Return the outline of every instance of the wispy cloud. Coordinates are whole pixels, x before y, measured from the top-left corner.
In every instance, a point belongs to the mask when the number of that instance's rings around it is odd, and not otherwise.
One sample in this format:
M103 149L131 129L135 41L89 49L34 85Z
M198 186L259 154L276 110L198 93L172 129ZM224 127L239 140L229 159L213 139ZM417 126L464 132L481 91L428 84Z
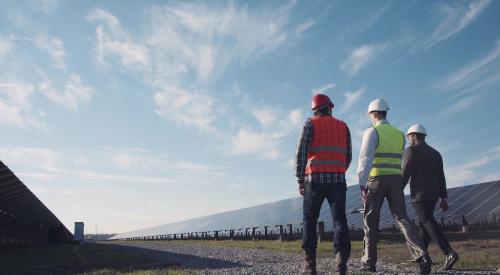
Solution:
M104 58L108 55L114 55L118 57L120 61L120 64L130 69L135 69L135 66L148 66L150 61L149 49L142 45L133 42L127 33L123 30L120 22L117 17L106 11L101 9L95 9L87 15L87 20L91 22L103 23L103 25L99 25L96 29L95 53L97 62L101 65L105 67L108 65Z
M450 115L462 112L467 109L479 100L482 96L476 92L486 93L496 91L496 87L500 82L500 40L497 40L493 49L485 55L467 64L461 68L441 78L433 85L432 89L437 91L448 92L450 100L456 102L441 113L444 115Z
M340 67L342 71L346 72L349 76L353 76L357 74L361 70L374 60L379 55L386 49L387 45L385 44L365 44L353 50L347 59L342 63Z
M193 126L205 132L214 132L215 128L214 123L216 117L215 102L215 98L207 93L206 91L194 90L187 90L175 86L169 87L168 86L155 93L153 99L156 106L156 113L167 120L171 120L182 126ZM192 110L196 108L196 112Z
M136 184L169 184L184 183L192 177L193 173L205 179L205 183L199 184L208 184L217 182L213 179L224 177L226 168L181 160L177 159L175 162L164 157L152 154L144 149L138 147L122 148L103 147L100 149L104 158L94 158L96 162L104 161L108 158L123 169L117 172L100 172L101 169L93 169L83 160L87 158L78 154L59 151L42 147L18 146L10 146L8 147L0 147L0 154L4 162L15 169L16 174L38 181L62 182L69 181L82 184L94 183L105 184L125 183ZM153 169L163 173L152 173ZM141 161L146 161L142 165Z
M109 147L101 147L100 149L104 155L119 167L128 170L132 169L136 171L149 173L152 171L161 171L164 173L178 176L184 174L188 174L192 175L194 173L200 176L204 175L205 176L220 176L225 172L226 168L221 166L210 165L189 161L185 161L177 159L173 161L166 156L155 154L141 147L127 147L123 148Z
M24 130L33 129L42 130L46 129L45 122L33 111L31 102L35 89L32 85L16 80L4 80L0 79L0 126L19 128Z
M410 53L414 53L428 50L433 47L455 35L474 22L490 3L490 0L476 0L478 1L473 1L457 2L459 1L442 3L438 4L436 10L436 17L439 21L432 32L428 35L421 38L409 49Z
M367 32L374 26L382 19L387 17L383 17L394 3L392 2L388 2L375 10L369 9L366 15L359 13L361 20L357 20L357 22L355 18L350 19L348 25L343 27L342 30L337 37L337 43L341 43L363 34L363 33ZM378 4L382 2L376 2Z
M35 44L38 48L47 52L51 57L54 61L53 66L60 69L66 69L66 62L65 64L66 52L63 43L60 39L55 37L51 38L48 38L44 36L40 36L35 39Z
M18 166L23 167L27 170L31 169L37 171L42 171L49 172L58 170L58 166L64 154L53 151L49 149L40 147L18 146L10 146L8 147L0 147L0 155L2 156L2 160L8 165Z
M60 5L60 1L58 0L31 0L30 2L32 3L31 7L44 13L49 15L55 13L58 9Z
M12 47L11 39L9 36L5 37L2 37L0 34L0 58L1 58L11 51Z
M471 97L466 97L456 102L452 105L444 110L442 113L443 115L447 116L459 113L466 110L470 107L476 102L478 101L479 97L475 96L469 96Z
M299 38L302 37L303 33L305 32L316 24L316 21L313 19L309 19L304 22L298 25L295 29L293 33L294 35L295 36Z
M256 118L263 128L267 128L275 124L276 121L278 117L277 116L277 111L273 108L272 108L268 106L266 107L253 107L250 112Z
M493 85L500 81L500 75L498 72L500 68L500 64L499 60L500 54L500 40L497 40L494 48L485 56L473 61L456 71L438 80L432 89L443 90L459 90L459 95L466 93L471 92L483 87Z
M489 165L493 163L497 163L500 158L500 145L497 146L484 152L462 164L454 166L445 166L445 172L447 180L447 188L461 186L468 184L474 183L478 183L478 181L491 180L491 178L481 175L482 167ZM499 180L498 178L495 180Z
M318 88L315 88L311 90L311 93L314 95L318 93L325 93L327 91L336 87L336 84L334 83L328 83Z
M91 100L94 88L84 83L83 82L78 74L73 73L69 77L62 91L58 91L53 85L52 81L46 78L40 83L39 88L42 93L51 101L59 105L76 113L80 112L79 111L79 107L81 104L89 102Z
M344 93L345 100L344 101L340 107L339 112L340 113L344 113L348 112L361 97L364 92L366 87L363 87L359 89L351 92L348 92Z
M272 10L265 9L261 12L248 10L246 6L240 6L232 2L225 5L210 6L181 3L150 7L147 11L147 21L141 21L148 31L139 38L134 38L125 30L116 16L102 9L96 9L87 15L88 21L97 24L94 50L97 62L106 67L112 60L108 56L117 56L121 66L140 73L145 82L155 90L153 97L157 112L160 116L181 126L194 127L204 132L214 132L216 119L224 108L215 108L220 101L211 91L212 84L232 66L246 64L275 51L286 43L300 38L304 32L311 28L316 23L312 18L293 27L288 20L291 8L295 5L295 0L286 5ZM192 106L196 106L197 112L189 111Z

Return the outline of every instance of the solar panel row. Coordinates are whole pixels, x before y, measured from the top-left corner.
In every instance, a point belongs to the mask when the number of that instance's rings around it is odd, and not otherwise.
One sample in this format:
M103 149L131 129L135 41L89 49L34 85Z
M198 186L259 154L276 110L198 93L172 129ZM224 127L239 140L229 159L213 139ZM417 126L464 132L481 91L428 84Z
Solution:
M30 191L4 163L0 161L0 221L2 225L0 228L0 243L44 243L49 236L46 232L51 227L62 226L65 240L72 240L72 234L66 229L55 215Z
M297 227L302 221L302 199L299 197L275 202L237 210L230 211L175 223L148 228L116 235L111 239L117 239L161 235L233 229L240 229L257 226L261 229L266 226L293 224ZM489 218L494 214L500 214L500 180L448 189L448 200L450 204L450 211L441 214L437 209L435 214L439 220L442 216L445 221L456 221L465 215L470 223L478 222L487 217ZM346 212L349 213L362 207L358 186L349 186L347 192ZM380 228L386 228L393 225L394 221L388 208L388 204L384 201L380 222ZM320 217L325 223L327 229L332 227L329 205L325 202L322 207ZM362 228L363 223L362 214L348 214L348 224L357 228ZM416 218L408 195L406 197L407 210L410 218Z

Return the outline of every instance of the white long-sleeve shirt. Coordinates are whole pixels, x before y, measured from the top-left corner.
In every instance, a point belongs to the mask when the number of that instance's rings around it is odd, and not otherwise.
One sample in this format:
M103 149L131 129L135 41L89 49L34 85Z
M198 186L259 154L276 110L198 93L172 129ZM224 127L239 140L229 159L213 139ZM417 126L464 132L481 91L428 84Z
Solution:
M359 157L357 173L359 185L363 187L366 187L376 151L378 144L378 136L377 132L374 127L370 127L364 131L360 152ZM380 120L374 125L383 124L389 124L388 120Z

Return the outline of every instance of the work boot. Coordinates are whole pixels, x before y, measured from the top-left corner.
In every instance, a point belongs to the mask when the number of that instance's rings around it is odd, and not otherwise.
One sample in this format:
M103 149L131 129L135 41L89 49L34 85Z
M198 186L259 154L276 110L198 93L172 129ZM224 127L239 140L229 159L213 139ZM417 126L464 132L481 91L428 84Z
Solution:
M441 271L451 270L452 269L454 264L458 261L459 257L457 253L454 251L452 251L446 255L444 264L443 265L441 268Z
M349 256L347 253L338 252L336 255L336 263L337 265L336 274L342 275L346 275L347 273L347 264Z
M311 253L305 252L305 257L303 265L301 272L302 275L315 275L317 274L316 269L316 255L315 253Z
M376 267L375 265L371 265L367 263L362 263L362 266L360 270L364 272L376 272Z
M419 268L420 274L430 274L431 270L432 263L431 259L428 255L424 255L417 260L418 265L419 263Z

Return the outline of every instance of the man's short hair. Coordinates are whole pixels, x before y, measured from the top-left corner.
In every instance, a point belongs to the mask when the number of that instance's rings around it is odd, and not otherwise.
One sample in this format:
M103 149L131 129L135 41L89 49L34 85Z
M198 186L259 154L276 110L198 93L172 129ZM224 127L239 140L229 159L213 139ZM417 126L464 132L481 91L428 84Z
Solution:
M314 110L314 115L316 116L327 115L331 115L331 111L332 109L327 105L324 105L320 106Z
M379 117L379 118L384 119L385 119L387 115L387 111L373 111L370 113L377 113Z

